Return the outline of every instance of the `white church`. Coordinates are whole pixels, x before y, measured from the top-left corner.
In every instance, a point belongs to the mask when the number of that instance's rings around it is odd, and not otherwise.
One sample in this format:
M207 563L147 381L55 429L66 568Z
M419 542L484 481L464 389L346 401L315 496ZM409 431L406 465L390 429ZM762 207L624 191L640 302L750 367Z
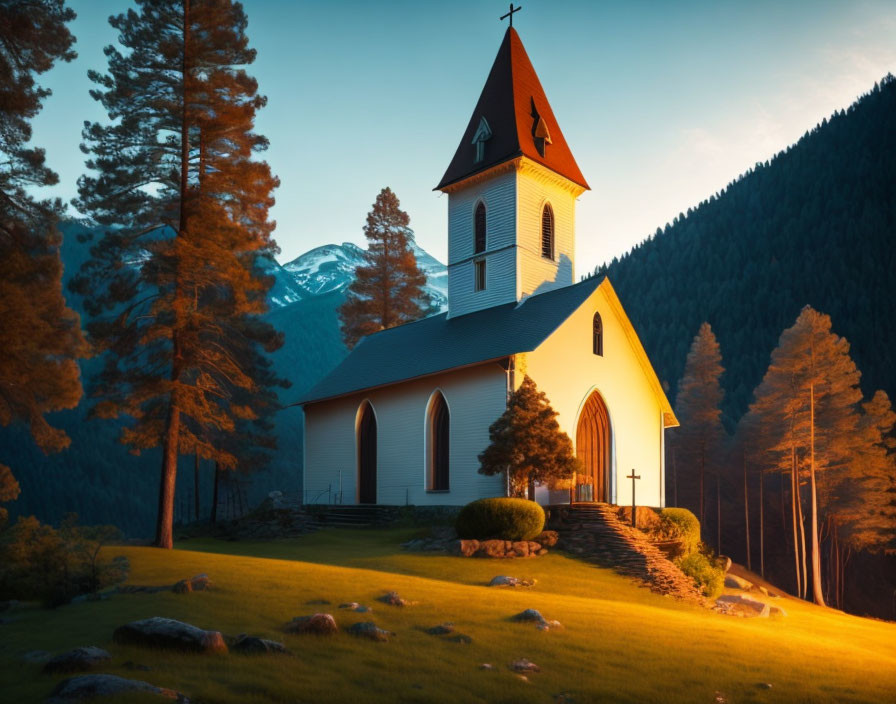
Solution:
M505 478L480 474L478 456L489 443L489 426L505 411L508 396L528 374L547 396L584 467L569 491L535 490L540 504L592 501L631 504L632 470L638 475L637 504L664 507L664 430L678 424L658 378L609 280L593 278L575 284L575 202L588 186L566 142L517 32L509 27L456 153L436 189L448 195L448 312L366 336L340 364L305 395L304 492L307 501L359 504L463 505L475 499L506 495Z

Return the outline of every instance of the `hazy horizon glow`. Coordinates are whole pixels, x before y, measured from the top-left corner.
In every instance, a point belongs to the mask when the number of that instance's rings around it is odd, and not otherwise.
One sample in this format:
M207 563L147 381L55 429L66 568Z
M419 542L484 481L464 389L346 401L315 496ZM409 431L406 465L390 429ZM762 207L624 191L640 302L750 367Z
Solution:
M679 214L722 189L738 175L791 144L829 114L846 107L888 72L896 72L896 6L889 1L713 3L701 0L661 5L642 0L622 4L526 0L514 21L569 144L592 190L579 198L576 277L625 252ZM281 180L273 213L283 263L318 245L347 241L365 246L361 227L378 191L390 185L408 212L420 246L444 262L447 254L447 198L431 191L448 165L482 88L507 24L497 20L507 10L507 2L387 3L245 0L250 40L259 57L249 69L270 101L258 118L257 130L270 139L271 148L264 156ZM73 24L79 58L40 77L41 84L54 90L34 124L34 144L46 148L49 165L60 174L60 185L41 192L71 200L85 163L78 146L83 120L104 120L102 108L88 96L87 69L106 70L103 47L117 39L106 18L134 6L126 0L68 0L79 17Z

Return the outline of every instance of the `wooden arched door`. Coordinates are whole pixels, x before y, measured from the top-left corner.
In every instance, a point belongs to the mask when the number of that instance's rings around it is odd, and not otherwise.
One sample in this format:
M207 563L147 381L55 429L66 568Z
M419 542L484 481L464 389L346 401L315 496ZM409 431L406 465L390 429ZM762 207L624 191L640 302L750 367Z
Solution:
M573 501L587 501L608 502L608 484L610 465L610 425L608 412L605 404L599 393L595 391L588 398L580 416L576 434L576 454L582 465L581 473L577 475Z
M357 428L358 474L358 504L375 504L377 500L377 421L372 407L369 402L365 402L361 410Z

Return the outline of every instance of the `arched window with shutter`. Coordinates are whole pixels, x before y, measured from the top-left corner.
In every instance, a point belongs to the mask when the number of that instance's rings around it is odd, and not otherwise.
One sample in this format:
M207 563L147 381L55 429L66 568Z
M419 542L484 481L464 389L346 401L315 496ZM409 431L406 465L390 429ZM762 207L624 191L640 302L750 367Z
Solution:
M603 356L603 335L602 320L600 314L596 312L593 319L593 354L600 356Z
M476 206L474 220L474 253L477 254L484 252L486 248L486 209L484 203L480 201Z
M448 491L450 487L449 474L450 457L449 453L450 431L450 412L446 401L441 392L437 390L431 397L427 413L426 443L427 459L427 489L431 491Z
M542 257L553 260L554 258L555 240L554 229L554 214L550 204L546 203L543 208L542 215L541 232L542 236L541 241L541 249Z

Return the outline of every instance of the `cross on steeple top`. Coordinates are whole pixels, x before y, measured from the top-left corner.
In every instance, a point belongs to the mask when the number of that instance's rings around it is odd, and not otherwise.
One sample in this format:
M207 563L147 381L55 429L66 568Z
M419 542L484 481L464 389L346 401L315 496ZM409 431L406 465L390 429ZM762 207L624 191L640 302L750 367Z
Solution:
M501 16L499 20L503 20L509 18L509 26L512 27L513 21L513 14L521 10L523 8L520 6L515 8L511 1L509 8L509 12Z

